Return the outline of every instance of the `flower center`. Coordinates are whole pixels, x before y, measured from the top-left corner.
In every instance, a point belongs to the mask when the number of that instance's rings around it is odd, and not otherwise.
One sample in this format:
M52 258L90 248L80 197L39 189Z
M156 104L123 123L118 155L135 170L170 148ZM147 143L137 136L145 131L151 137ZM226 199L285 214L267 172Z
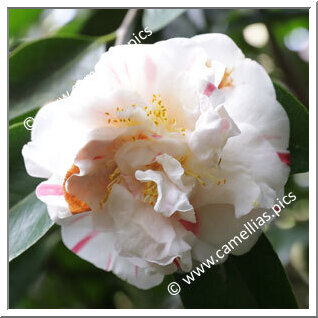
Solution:
M229 70L226 68L222 79L218 87L220 89L226 87L231 87L233 84L233 79L231 78L231 74L233 70Z
M143 193L144 199L143 197L143 202L147 203L148 201L148 204L153 206L155 201L158 197L158 193L157 186L156 182L150 181L146 183L144 188Z
M186 129L183 127L176 127L177 122L175 118L169 118L168 111L160 95L153 94L152 102L148 105L143 107L142 111L144 111L147 117L152 121L155 126L162 128L168 132L175 132L179 133L183 136L185 136ZM116 108L116 112L112 114L106 111L105 114L108 117L107 122L110 127L118 128L123 127L127 127L138 126L142 127L142 123L138 120L134 119L134 113L136 109L136 104L132 104L131 106L119 107Z
M116 167L112 173L108 176L110 182L108 184L106 188L106 193L104 197L100 202L99 205L102 210L103 205L107 202L107 201L112 189L113 185L117 183L117 184L120 183L121 179L121 173L118 167L116 165Z

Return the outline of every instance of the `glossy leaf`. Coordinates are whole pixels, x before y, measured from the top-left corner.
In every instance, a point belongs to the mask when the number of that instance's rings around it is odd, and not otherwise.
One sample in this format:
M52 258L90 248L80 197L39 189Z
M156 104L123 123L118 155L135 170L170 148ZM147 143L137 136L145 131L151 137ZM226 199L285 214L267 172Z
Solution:
M37 198L34 193L31 193L12 208L9 212L9 261L10 261L25 251L42 237L51 227L54 223L50 218L47 212L46 205Z
M38 21L40 16L43 11L43 9L28 9L14 8L10 8L9 11L9 37L12 38L17 38L27 33L28 28L30 27Z
M38 112L40 108L36 108L32 110L24 113L20 115L9 120L9 126L11 127L13 124L22 123L29 117L30 117L34 118L37 113Z
M64 37L60 38L56 37L52 37L30 42L20 46L11 54L9 61L9 118L11 119L24 113L39 107L48 102L60 97L73 87L76 81L82 78L95 68L93 67L99 59L104 50L104 44L97 42L92 43L91 39L86 37Z
M147 27L154 32L158 31L163 28L183 13L184 13L186 9L145 9L143 14L142 23L144 28Z
M273 83L276 91L277 99L279 101L286 111L290 121L290 136L289 149L291 153L291 174L303 172L307 172L309 169L309 116L308 111L302 103L298 100L290 93L278 83Z
M60 231L54 230L54 226L51 231L24 253L10 262L9 265L9 309L18 308L20 301L41 279L46 270L47 261L50 255L60 240Z
M53 224L47 212L46 205L37 199L33 191L41 179L30 177L25 170L24 161L21 152L22 147L30 140L30 131L26 129L23 123L17 123L9 127L9 206L12 207L9 212L9 260L15 258L31 246L48 231Z
M9 129L9 208L16 204L26 196L32 192L33 192L36 186L42 179L35 178L28 175L25 169L24 161L21 152L23 145L27 143L30 139L30 131L25 128L24 124L20 122L10 126Z
M86 24L89 19L91 19L93 14L92 10L88 9L77 9L76 16L69 22L56 31L55 35L62 36L71 36L79 34L84 25Z
M259 308L263 309L278 308L297 308L296 300L288 280L279 259L265 235L263 234L253 248L247 253L241 256L231 256L223 265L214 266L199 277L189 285L182 280L186 274L179 274L174 276L181 287L181 291L180 295L185 308L221 308L225 309L236 308Z

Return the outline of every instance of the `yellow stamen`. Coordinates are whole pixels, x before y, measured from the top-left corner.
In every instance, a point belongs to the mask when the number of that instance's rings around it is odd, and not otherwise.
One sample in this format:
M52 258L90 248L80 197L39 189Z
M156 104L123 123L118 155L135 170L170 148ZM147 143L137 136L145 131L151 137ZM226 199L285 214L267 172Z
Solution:
M146 183L143 192L144 197L143 200L144 203L148 203L150 205L154 205L155 198L156 200L158 196L157 184L155 182L151 181L147 182Z

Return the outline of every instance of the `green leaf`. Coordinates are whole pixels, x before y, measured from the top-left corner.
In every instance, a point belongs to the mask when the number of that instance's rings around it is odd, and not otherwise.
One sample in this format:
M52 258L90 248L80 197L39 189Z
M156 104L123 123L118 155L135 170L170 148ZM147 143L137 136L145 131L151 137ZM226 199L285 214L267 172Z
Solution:
M30 131L25 128L23 123L17 123L9 127L9 207L10 207L16 204L35 189L36 185L42 180L28 175L25 169L24 161L21 152L23 145L27 143L30 139Z
M60 231L59 231L53 227L49 233L19 257L12 260L9 264L9 309L18 308L20 302L30 291L34 290L34 288L42 279L47 269L45 268L50 255L60 240Z
M9 126L12 126L13 124L22 123L29 117L30 117L34 118L37 113L38 112L40 108L37 108L22 114L9 120Z
M224 309L237 308L257 308L261 309L280 308L298 308L295 298L284 270L278 258L271 245L263 233L251 251L241 256L230 256L228 260L222 265L214 266L210 269L205 268L206 272L199 277L194 276L196 280L189 285L181 279L186 278L186 274L182 274L175 275L176 281L181 285L181 291L180 295L185 308L220 308Z
M306 172L309 170L309 116L308 111L303 104L284 88L279 84L274 82L274 86L276 91L277 100L279 101L286 111L290 121L290 137L289 148L291 155L291 174Z
M24 161L21 152L23 145L27 143L30 139L30 131L25 128L23 123L17 123L9 127L9 205L11 208L9 214L9 261L18 256L32 245L48 231L53 224L47 212L46 205L37 199L33 191L41 179L30 177L25 170Z
M56 31L55 35L62 36L69 36L79 34L80 31L88 20L92 18L93 12L91 9L78 9L75 17L69 22Z
M17 38L27 33L28 28L34 24L38 21L40 16L43 11L43 9L9 9L9 38Z
M9 99L9 117L10 119L37 108L48 102L60 97L69 90L70 90L77 80L81 79L95 68L94 66L104 51L104 44L99 42L92 42L92 38L82 37L51 37L27 43L20 46L11 54L9 61L9 90L10 94Z
M163 28L170 23L175 19L186 11L186 9L145 9L143 14L142 23L144 28L147 27L152 31L154 32L158 31Z
M47 212L46 205L37 198L34 193L31 193L12 208L9 212L9 261L10 261L21 254L41 238L51 227L54 223L50 218Z

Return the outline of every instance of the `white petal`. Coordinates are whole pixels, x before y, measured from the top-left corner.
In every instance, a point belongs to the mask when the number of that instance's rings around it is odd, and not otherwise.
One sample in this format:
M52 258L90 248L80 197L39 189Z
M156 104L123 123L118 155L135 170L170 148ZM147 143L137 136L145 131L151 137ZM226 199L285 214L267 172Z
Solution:
M186 154L187 149L185 141L182 141L175 138L169 137L163 137L158 139L152 138L148 140L138 140L134 142L127 143L117 151L115 159L121 171L125 174L131 175L136 171L134 170L140 169L149 164L155 162L156 157L164 153L168 153L174 157L180 157Z
M184 174L184 170L180 162L171 156L165 153L156 157L156 161L162 165L164 171L172 183L173 182L180 189L186 193L188 195L191 191L194 185L194 181L192 177L187 176Z
M64 99L53 102L42 107L36 116L33 124L31 136L31 141L23 147L22 152L25 162L26 168L29 174L36 177L42 177L49 178L53 173L64 176L72 164L78 150L85 141L86 137L86 130L79 126L73 119L69 117L67 110L69 107L68 101Z
M224 64L230 67L236 63L244 58L244 56L242 52L237 46L231 38L223 34L214 33L212 34L204 34L193 37L192 40L194 41L207 52L208 56L211 60L211 61L215 60Z
M190 253L191 246L188 243L193 237L192 233L188 233L176 219L169 219L155 212L152 207L139 201L134 199L131 194L120 185L114 185L114 186L102 214L109 214L113 219L113 230L115 238L115 245L118 252L121 256L134 260L138 259L162 265L170 265L177 256L182 260Z
M58 224L62 224L64 219L71 216L67 202L65 201L63 187L63 178L54 175L49 179L39 184L36 189L36 194L39 199L43 202L47 204L49 214L51 219Z
M69 249L80 257L86 260L103 270L112 271L118 276L131 284L143 289L147 289L160 284L163 279L163 275L158 272L151 272L144 269L140 268L121 257L118 256L118 254L114 248L114 237L111 233L95 231L93 227L91 215L87 214L81 214L83 215L71 217L67 225L62 226L62 238L64 243Z
M230 76L233 78L233 87L222 90L226 97L226 101L224 105L229 114L240 128L240 123L248 123L258 130L259 137L267 140L279 151L287 148L289 140L289 121L286 113L282 106L276 100L275 93L273 85L269 77L261 66L255 62L247 59L237 64Z
M237 245L232 242L231 244L234 248L230 253L234 255L241 255L249 251L259 237L262 231L255 228L255 232L251 229L251 234L244 226L245 223L248 227L248 220L252 225L251 218L254 222L257 217L261 216L266 211L263 209L254 209L248 214L243 217L239 218L236 217L234 211L233 206L229 205L215 205L211 204L198 209L198 213L200 218L201 224L197 243L193 246L193 254L199 261L203 261L211 255L214 257L217 250L222 248L223 245L226 244L236 236L240 237L240 240L236 238ZM239 233L243 230L250 236L245 240L241 238ZM220 262L224 261L227 257L223 259L219 259Z
M244 124L240 126L241 134L233 138L229 139L222 153L222 162L219 169L214 170L215 177L222 181L224 178L226 183L221 182L218 186L216 182L209 183L207 188L202 188L196 195L192 203L196 207L214 203L225 204L234 204L236 216L240 217L247 214L253 207L258 206L265 208L271 208L279 190L283 187L287 180L289 172L289 167L285 164L281 162L276 152L269 142L263 139L258 138L256 130L252 127Z
M223 106L221 106L216 109L212 107L208 108L201 115L196 124L195 130L191 134L189 140L189 146L192 151L196 157L203 161L211 161L224 146L228 138L238 135L240 131L236 125L233 121L229 116Z
M169 217L175 213L176 211L180 212L180 215L182 218L191 222L195 222L195 216L193 208L188 199L187 194L177 188L173 183L169 181L165 174L159 171L155 171L151 170L143 171L137 170L135 174L136 179L144 182L151 181L157 183L158 197L154 207L155 211L167 217Z

